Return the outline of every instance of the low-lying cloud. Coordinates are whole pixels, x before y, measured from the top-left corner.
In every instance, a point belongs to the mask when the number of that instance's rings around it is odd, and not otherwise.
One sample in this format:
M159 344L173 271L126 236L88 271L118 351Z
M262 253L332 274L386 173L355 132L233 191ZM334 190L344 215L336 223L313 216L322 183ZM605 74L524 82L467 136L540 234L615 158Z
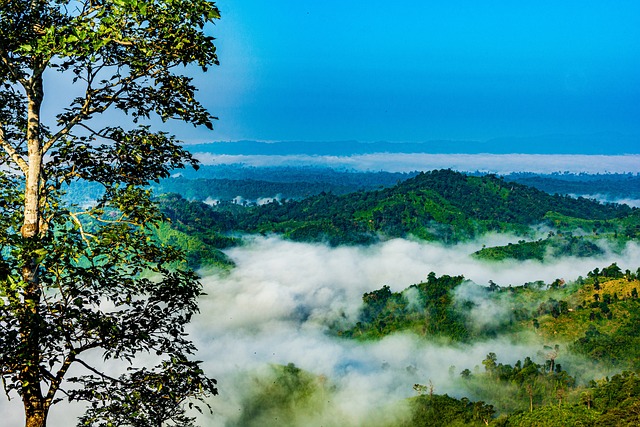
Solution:
M339 416L343 426L361 426L384 405L414 395L413 385L433 383L436 392L460 396L461 392L448 372L451 365L456 378L463 369L473 370L490 351L496 353L501 363L512 363L527 356L536 357L541 342L515 343L504 338L466 345L445 345L404 334L393 335L379 341L362 343L339 338L327 332L332 325L351 325L357 318L363 293L388 285L395 292L425 280L431 270L438 275L461 275L478 284L485 285L491 280L501 286L516 285L538 280L549 283L558 278L572 280L592 270L617 262L622 269L636 269L640 264L640 245L629 244L621 256L609 252L598 258L553 260L543 263L537 261L486 263L470 256L483 245L505 244L518 238L502 235L490 235L479 241L451 246L399 239L365 247L330 247L325 245L297 243L274 237L252 237L246 245L228 250L237 267L228 273L208 274L202 280L207 295L200 300L201 313L188 328L199 349L198 358L203 360L206 373L218 379L220 395L209 400L215 414L205 414L201 424L208 426L224 426L238 418L242 412L242 403L251 391L251 376L269 364L294 364L300 368L325 377L334 385L331 404L305 425L320 425ZM20 400L16 398L10 402L0 402L0 411L17 425L21 416ZM51 425L71 425L65 402L51 410ZM461 288L458 297L481 302L481 297L468 288ZM483 305L481 309L499 315L501 307ZM476 316L490 323L482 311Z
M632 207L640 208L640 199L631 198L627 198L611 197L607 195L597 194L586 194L582 195L570 194L570 196L575 197L579 196L596 200L602 203L610 203L625 204Z
M480 285L492 280L500 286L517 285L540 279L548 283L561 277L571 280L594 269L617 261L621 268L636 268L640 263L640 247L629 244L623 256L608 253L597 259L563 259L542 263L538 261L486 263L469 256L484 243L503 244L509 236L488 236L488 241L448 246L398 239L367 247L332 247L285 241L275 237L255 238L245 246L227 251L238 267L226 275L212 275L202 279L208 294L201 302L202 312L191 328L209 372L220 380L221 396L211 400L217 414L207 421L212 425L221 425L240 414L240 403L247 390L235 388L239 373L253 372L266 364L294 364L317 375L322 375L337 383L336 400L343 410L356 418L344 425L361 425L366 414L386 402L414 395L413 384L433 382L437 393L460 394L447 371L454 364L456 375L465 368L472 369L490 352L495 352L502 363L512 363L527 356L535 356L540 349L540 343L515 343L502 339L467 345L446 346L402 334L388 337L380 341L363 343L339 339L327 333L328 325L342 322L348 324L356 320L363 293L388 285L396 292L424 280L431 270L437 274L462 275ZM503 308L485 306L481 308L499 314ZM479 295L465 294L466 299L481 300Z
M473 172L477 171L500 174L525 171L535 173L569 172L574 173L640 173L640 155L555 155L533 154L436 154L414 153L376 153L347 156L293 155L219 155L200 152L194 156L205 165L240 164L257 167L276 166L316 166L359 171L379 171L398 172L423 171L437 169L451 169L463 172Z

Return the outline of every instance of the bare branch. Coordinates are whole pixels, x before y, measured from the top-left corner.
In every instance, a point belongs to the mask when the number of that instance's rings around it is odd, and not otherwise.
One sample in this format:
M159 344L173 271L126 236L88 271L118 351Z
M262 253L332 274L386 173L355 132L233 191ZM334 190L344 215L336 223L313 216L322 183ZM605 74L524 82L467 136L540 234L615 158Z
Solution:
M75 361L79 363L92 372L96 374L102 378L107 379L111 381L123 384L123 382L122 381L107 375L103 372L99 371L93 367L82 360L77 358L76 357Z
M0 124L0 145L7 153L10 157L15 163L22 171L26 175L28 171L28 165L26 161L15 149L10 143L6 141L3 127Z
M88 249L91 249L91 244L88 238L94 238L95 236L89 233L86 233L82 224L78 218L73 212L69 212L69 214L73 220L75 224L79 227L80 234L82 239L85 243L86 244Z

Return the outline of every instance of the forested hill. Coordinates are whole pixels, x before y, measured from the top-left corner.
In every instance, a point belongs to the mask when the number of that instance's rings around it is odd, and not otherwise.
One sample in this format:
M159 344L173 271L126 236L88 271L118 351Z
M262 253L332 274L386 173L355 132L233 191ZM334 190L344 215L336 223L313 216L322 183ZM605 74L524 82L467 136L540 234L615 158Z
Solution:
M493 176L469 176L449 170L439 170L420 174L393 187L375 191L363 191L340 196L325 193L302 200L283 203L273 203L248 209L237 217L237 226L244 232L281 233L296 240L313 241L325 240L334 243L362 243L375 240L380 234L392 237L414 236L425 239L452 242L468 239L488 231L526 232L530 226L551 221L549 217L561 217L567 221L604 223L631 215L635 210L625 205L603 204L588 199L548 194L542 191Z

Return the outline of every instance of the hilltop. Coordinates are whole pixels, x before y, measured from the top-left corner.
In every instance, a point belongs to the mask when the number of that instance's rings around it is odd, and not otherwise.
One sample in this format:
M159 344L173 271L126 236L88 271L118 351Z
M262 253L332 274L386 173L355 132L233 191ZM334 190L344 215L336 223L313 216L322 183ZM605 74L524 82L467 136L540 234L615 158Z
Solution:
M470 176L449 170L440 170L419 174L392 187L374 191L361 191L344 195L324 193L301 200L284 203L274 203L249 209L238 216L238 225L243 232L280 233L291 239L305 241L327 241L332 244L373 242L381 237L413 237L452 243L473 238L488 232L509 232L530 236L531 227L543 224L554 226L552 219L560 217L567 219L565 230L576 229L585 221L590 228L584 231L591 232L595 225L596 231L633 214L634 210L625 205L604 204L588 199L549 194L531 187L507 181L494 175Z

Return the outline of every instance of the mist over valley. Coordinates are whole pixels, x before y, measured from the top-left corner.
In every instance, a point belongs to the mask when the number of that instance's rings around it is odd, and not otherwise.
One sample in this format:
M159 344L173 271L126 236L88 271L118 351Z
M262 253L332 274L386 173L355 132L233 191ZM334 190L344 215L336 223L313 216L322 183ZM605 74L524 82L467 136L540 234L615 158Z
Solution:
M224 425L240 417L246 400L252 396L251 377L270 376L267 364L286 365L293 363L296 367L328 379L336 388L330 393L331 399L310 425L370 425L385 405L390 403L399 416L406 416L408 409L402 405L403 399L416 395L412 385L432 383L436 393L459 397L473 397L458 380L463 369L476 370L488 353L494 352L502 363L512 364L529 356L542 365L545 361L543 346L556 344L536 334L533 330L474 342L458 343L440 339L430 339L400 332L375 341L356 342L335 336L334 328L354 326L362 306L362 294L387 284L395 293L426 279L428 273L463 275L475 285L488 286L489 280L505 288L539 280L549 284L559 277L572 282L598 266L610 264L621 258L613 252L594 259L566 259L542 263L533 261L492 263L475 259L470 253L485 244L505 243L509 236L489 236L483 240L452 246L445 246L398 239L368 247L330 247L325 245L290 242L276 237L254 238L245 246L227 252L237 265L230 273L203 276L203 282L208 295L201 302L201 314L195 321L191 329L207 367L221 382L221 396L212 401L216 414L212 421ZM512 310L508 300L501 303L481 296L466 295L466 299L473 299L478 323L484 326L489 318L495 320ZM569 372L582 374L589 362L569 355L563 343L563 354L558 358ZM622 255L621 269L640 265L640 246L629 244Z
M486 388L486 358L493 353L499 366L519 366L526 359L540 370L535 404L542 408L557 400L552 384L568 380L547 373L550 353L571 380L563 388L575 402L591 380L613 375L628 362L602 363L572 344L587 332L584 316L602 316L598 327L608 331L606 316L580 288L593 286L593 272L614 264L630 282L626 295L615 294L625 307L615 316L620 322L632 301L631 286L637 286L636 271L640 263L640 247L634 238L622 237L622 229L635 223L634 210L610 211L612 222L574 218L554 225L553 215L534 223L526 234L488 231L457 241L425 241L409 232L405 237L383 236L363 244L329 239L321 226L318 240L311 234L300 235L276 228L261 235L237 235L244 243L222 249L233 267L216 272L206 267L200 271L207 295L201 301L201 313L190 328L208 370L220 381L221 395L212 400L214 415L206 418L208 424L221 426L260 425L414 425L417 399L432 393L493 403L495 419L528 408L525 382L518 385L503 383L495 389ZM447 315L467 332L459 336L445 323L436 325L423 308L418 289L421 283L462 276L462 281L448 292ZM262 207L244 203L246 209L265 209L265 213L289 204L285 195ZM594 252L582 253L561 245L574 239L597 248ZM277 166L262 177L273 176L283 181L288 174L303 174L304 169L286 167L279 176ZM367 296L384 295L389 300L372 315ZM187 232L193 223L182 215L180 229ZM537 245L543 253L538 259L526 246ZM225 212L224 203L209 206L220 214ZM361 174L362 179L374 181L382 176ZM247 174L260 173L261 168L247 168ZM561 246L543 246L539 242L556 242ZM575 329L573 333L566 332L566 321ZM309 169L314 175L323 169ZM490 247L494 252L482 257ZM348 191L343 200L351 200Z

